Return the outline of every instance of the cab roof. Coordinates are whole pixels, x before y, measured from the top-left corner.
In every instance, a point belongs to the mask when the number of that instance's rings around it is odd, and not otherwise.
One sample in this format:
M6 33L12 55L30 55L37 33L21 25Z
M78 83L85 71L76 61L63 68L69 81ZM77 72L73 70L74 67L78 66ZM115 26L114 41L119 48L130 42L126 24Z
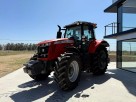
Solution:
M75 22L64 26L64 28L75 26L83 24L84 25L93 25L95 29L97 24L89 22L83 21L77 21Z

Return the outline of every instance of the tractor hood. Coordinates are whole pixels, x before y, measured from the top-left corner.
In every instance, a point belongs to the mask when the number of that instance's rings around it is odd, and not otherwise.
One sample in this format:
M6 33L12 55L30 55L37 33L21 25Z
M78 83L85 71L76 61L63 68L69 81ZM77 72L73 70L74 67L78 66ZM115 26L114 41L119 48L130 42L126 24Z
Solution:
M39 45L46 44L50 45L52 43L56 44L67 43L74 43L74 41L67 38L58 38L60 39L47 40L41 42L36 45Z

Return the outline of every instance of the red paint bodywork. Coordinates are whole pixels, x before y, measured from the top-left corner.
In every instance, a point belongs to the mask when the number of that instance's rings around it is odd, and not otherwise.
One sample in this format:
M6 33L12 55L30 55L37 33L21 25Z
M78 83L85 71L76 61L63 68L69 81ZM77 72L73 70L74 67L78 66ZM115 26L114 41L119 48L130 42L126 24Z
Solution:
M99 46L100 45L105 41L103 40L93 40L90 44L88 51L90 53L95 53L96 50Z
M59 38L61 39L57 39L47 40L43 41L37 44L38 45L49 43L52 43L58 41L68 40L68 38Z
M65 43L64 41L70 40L67 38L60 38L62 39L48 40L44 41L37 44L39 46L43 44L48 44L46 43L50 44L50 46L48 52L48 58L37 58L40 60L44 60L49 61L54 60L60 56L60 54L62 54L66 51L65 47L68 46L73 46L74 41L72 39L73 43ZM62 42L64 43L61 43Z
M47 40L39 43L36 45L41 46L43 44L48 44L46 43L50 44L50 46L48 52L48 58L39 58L37 59L41 60L49 61L57 59L60 55L61 54L63 54L66 50L65 46L66 47L70 46L74 46L74 41L70 39L66 38L59 38L61 39ZM95 53L96 50L99 46L104 40L93 40L90 44L89 49L88 47L88 52L92 54ZM64 41L68 41L67 40L73 41L73 43L68 43L66 42L65 44ZM63 43L61 43L62 41Z

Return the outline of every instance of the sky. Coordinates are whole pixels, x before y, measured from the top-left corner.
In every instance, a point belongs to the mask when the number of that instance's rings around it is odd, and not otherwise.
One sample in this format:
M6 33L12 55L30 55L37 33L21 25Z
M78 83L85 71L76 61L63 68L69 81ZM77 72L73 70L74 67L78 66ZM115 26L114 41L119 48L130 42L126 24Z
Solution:
M79 20L83 21L87 21L95 23L97 23L96 35L97 39L103 39L104 33L104 26L110 23L115 22L116 22L116 14L104 13L104 9L105 9L112 4L112 0L0 0L0 43L15 42L21 42L28 43L26 42L36 43L40 41L57 38L56 37L56 33L58 29L57 25L63 26ZM114 40L109 42L114 43Z

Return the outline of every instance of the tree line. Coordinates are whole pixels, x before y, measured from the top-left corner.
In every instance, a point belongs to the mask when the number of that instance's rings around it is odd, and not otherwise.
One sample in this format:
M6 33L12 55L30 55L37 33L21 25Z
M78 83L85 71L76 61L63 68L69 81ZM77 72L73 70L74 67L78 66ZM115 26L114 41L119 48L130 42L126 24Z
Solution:
M31 43L30 44L20 43L9 43L5 44L2 44L4 45L0 44L0 50L10 50L17 51L30 50L36 50L36 45Z

